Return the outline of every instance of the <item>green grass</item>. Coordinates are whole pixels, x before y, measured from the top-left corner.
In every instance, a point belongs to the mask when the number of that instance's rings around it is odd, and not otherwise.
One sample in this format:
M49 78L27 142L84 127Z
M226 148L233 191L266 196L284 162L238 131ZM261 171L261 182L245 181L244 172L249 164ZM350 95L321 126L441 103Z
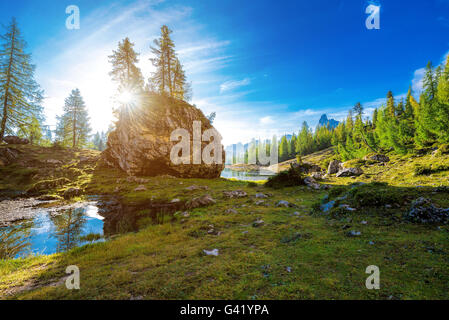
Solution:
M449 206L447 192L436 192L435 186L449 185L447 175L442 172L428 176L415 176L413 169L417 164L449 163L449 157L435 157L427 156L410 159L405 157L392 156L392 161L385 166L375 165L361 166L366 173L357 179L332 177L327 182L335 186L328 191L313 191L301 185L279 189L266 188L261 183L250 183L221 179L209 180L195 179L149 178L147 183L129 182L123 172L98 166L89 174L82 168L83 173L68 184L82 188L86 194L114 194L128 203L144 203L179 199L184 202L207 193L218 202L213 205L189 211L189 218L179 214L161 224L153 225L142 210L141 231L117 236L107 242L92 244L54 255L0 261L0 296L7 299L128 299L139 297L146 299L449 299L449 227L428 226L405 223L400 218L411 200L419 196L431 197L439 206ZM330 216L313 213L313 208L328 193L333 199L350 191L349 203L358 209L354 212L343 212ZM64 288L65 270L68 265L78 265L81 273L81 289L73 291ZM371 265L379 266L381 273L381 290L367 290L365 269ZM222 192L230 190L243 190L249 194L247 198L227 199ZM255 193L271 194L264 204L256 205ZM278 208L274 205L282 199L295 204L297 208ZM206 256L202 250L219 249L219 257ZM351 238L346 235L350 229L362 232L360 237ZM351 184L357 181L375 183L351 189ZM204 186L208 188L189 191L185 189L191 185ZM143 183L148 191L134 192L135 188ZM382 201L400 205L386 209ZM264 221L263 225L254 228L253 222L260 219ZM59 194L69 185L50 191Z

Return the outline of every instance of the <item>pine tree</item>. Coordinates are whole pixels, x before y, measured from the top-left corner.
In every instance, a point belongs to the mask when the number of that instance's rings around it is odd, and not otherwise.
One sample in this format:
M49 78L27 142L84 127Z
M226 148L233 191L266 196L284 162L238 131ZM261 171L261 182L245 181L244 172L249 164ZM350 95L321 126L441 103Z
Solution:
M437 89L438 108L437 113L437 120L439 132L439 141L447 143L449 142L449 54L446 62L445 69L441 73L439 79Z
M26 44L17 25L16 19L12 19L12 21L6 30L6 33L0 37L2 43L0 49L0 107L2 111L1 115L0 132L0 140L1 142L6 133L12 133L14 129L23 126L29 125L33 118L43 122L41 102L43 93L34 79L35 66L31 62L31 55L26 53Z
M109 73L112 78L119 86L119 92L126 92L134 94L139 94L143 90L144 82L141 70L136 66L139 61L139 54L134 51L134 43L131 42L129 38L126 38L118 44L118 49L113 51L113 55L109 56L109 61L112 65L112 71Z
M161 38L154 40L154 44L151 48L154 58L149 59L153 65L157 69L149 80L148 91L154 91L160 94L167 95L182 100L188 101L191 97L191 87L187 80L184 70L176 54L174 42L172 41L171 36L172 31L165 25L161 27Z
M279 145L279 157L281 162L288 160L288 141L286 136L284 135L281 139L281 141Z
M435 99L437 87L434 75L434 70L430 61L427 66L425 75L423 79L423 88L424 90L420 96L419 107L415 116L416 131L415 140L418 145L423 146L431 145L436 139L436 128L435 123L436 111L438 108L436 99Z
M34 116L33 116L27 125L20 125L18 131L18 136L21 137L25 138L29 140L31 144L39 144L43 136L41 124L38 119Z
M65 99L64 114L57 118L58 122L57 131L58 140L64 144L62 145L72 146L72 148L79 148L87 145L90 131L91 132L87 110L79 89L74 89L71 93L69 97Z

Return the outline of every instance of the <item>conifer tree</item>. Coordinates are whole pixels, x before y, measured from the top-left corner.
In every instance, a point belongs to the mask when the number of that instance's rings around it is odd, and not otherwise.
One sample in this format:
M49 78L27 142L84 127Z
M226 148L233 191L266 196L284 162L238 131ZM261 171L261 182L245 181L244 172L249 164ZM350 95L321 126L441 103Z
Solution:
M113 55L109 56L109 61L112 65L112 71L109 73L112 78L119 86L119 92L126 92L135 94L139 94L143 90L144 82L141 70L136 66L139 61L139 54L134 49L134 43L132 43L128 37L118 43L118 49L113 51Z
M65 99L64 114L61 116L57 117L58 123L56 132L59 141L63 143L63 145L70 146L73 148L78 148L86 146L88 142L89 134L91 130L87 110L79 89L74 89L71 93L69 97Z
M26 43L23 38L17 24L16 20L14 18L6 29L6 33L0 36L1 45L0 48L0 108L1 112L0 133L0 142L6 134L10 134L15 129L29 125L33 119L43 121L41 102L43 93L39 86L34 79L35 66L31 63L31 55L26 53Z
M443 71L441 72L438 83L437 90L438 107L437 114L437 118L439 133L439 141L447 143L449 142L449 55L448 55L445 67Z
M154 46L150 47L154 57L150 59L150 60L156 69L149 81L148 89L151 91L155 91L161 94L170 96L179 99L187 101L191 99L191 88L189 83L187 83L186 76L182 66L176 54L174 42L172 41L171 36L172 31L165 25L161 27L161 38L154 40Z

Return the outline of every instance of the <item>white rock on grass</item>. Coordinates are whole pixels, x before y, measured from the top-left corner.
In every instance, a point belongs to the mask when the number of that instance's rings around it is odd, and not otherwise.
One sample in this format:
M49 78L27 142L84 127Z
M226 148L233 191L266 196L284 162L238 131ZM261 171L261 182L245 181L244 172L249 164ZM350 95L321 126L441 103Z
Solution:
M210 251L206 250L203 250L204 253L209 256L217 256L219 255L219 251L218 249L214 249Z

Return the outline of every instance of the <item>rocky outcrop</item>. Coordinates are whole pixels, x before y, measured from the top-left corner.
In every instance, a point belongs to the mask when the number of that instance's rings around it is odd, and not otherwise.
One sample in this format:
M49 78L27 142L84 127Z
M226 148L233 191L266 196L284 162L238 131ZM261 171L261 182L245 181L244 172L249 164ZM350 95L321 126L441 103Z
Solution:
M102 159L110 166L119 168L133 176L143 176L168 175L185 178L218 178L223 170L225 161L225 153L220 141L221 137L213 143L215 137L219 135L208 120L199 109L182 101L157 95L146 95L139 106L131 107L126 110L121 110L119 120L114 131L109 134L107 148L102 155ZM175 148L182 141L179 132L187 138L187 153ZM205 156L201 157L201 153L215 157L214 161L205 161ZM210 140L204 133L216 132ZM174 155L183 160L176 163L173 159ZM199 157L194 158L193 154L197 151L201 152ZM219 146L210 152L213 145Z
M7 143L8 144L14 144L21 145L25 145L30 143L28 139L24 139L16 136L7 136L3 138L3 141Z
M431 200L423 197L417 199L413 202L410 210L404 214L404 219L416 223L420 223L429 224L440 223L445 224L449 223L449 208L445 209L439 208L434 205Z
M363 170L360 168L345 168L341 170L336 174L336 177L348 177L359 176L363 174Z
M327 174L336 174L340 169L341 165L341 161L337 160L334 160L329 163L328 170Z

